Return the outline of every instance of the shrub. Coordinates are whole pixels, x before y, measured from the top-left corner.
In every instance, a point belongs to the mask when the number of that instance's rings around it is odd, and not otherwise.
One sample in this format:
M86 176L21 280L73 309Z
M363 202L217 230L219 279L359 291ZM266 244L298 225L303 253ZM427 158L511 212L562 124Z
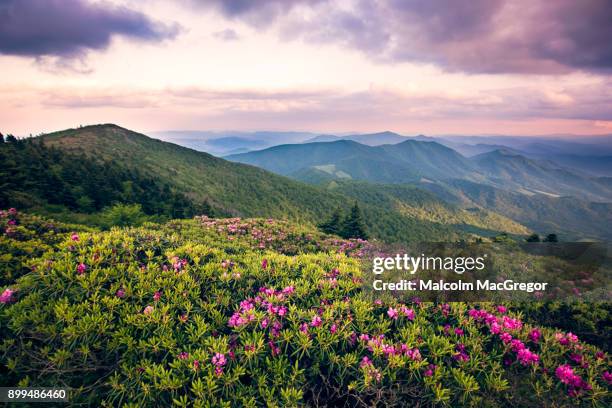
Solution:
M400 303L392 299L374 299L361 291L362 273L359 258L371 249L366 241L343 241L275 220L202 219L78 234L79 240L65 239L32 263L33 270L14 283L1 304L3 384L49 386L64 384L75 389L72 402L100 406L335 406L410 405L418 402L422 405L609 406L609 356L570 333L532 326L522 321L520 314L490 305Z

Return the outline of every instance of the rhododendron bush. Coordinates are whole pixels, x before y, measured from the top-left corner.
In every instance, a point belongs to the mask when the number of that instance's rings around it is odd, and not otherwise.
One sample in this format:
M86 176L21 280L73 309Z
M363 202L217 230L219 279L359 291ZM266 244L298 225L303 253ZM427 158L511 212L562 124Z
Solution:
M100 232L76 230L22 262L30 270L17 280L4 282L0 312L2 327L2 383L23 386L60 386L73 388L72 402L101 406L340 406L405 405L494 406L610 406L610 356L570 332L529 324L522 312L506 305L453 303L443 304L398 301L390 297L374 298L362 291L361 259L373 250L366 241L338 239L276 220L209 219L203 218ZM3 227L2 235L9 235L8 225Z

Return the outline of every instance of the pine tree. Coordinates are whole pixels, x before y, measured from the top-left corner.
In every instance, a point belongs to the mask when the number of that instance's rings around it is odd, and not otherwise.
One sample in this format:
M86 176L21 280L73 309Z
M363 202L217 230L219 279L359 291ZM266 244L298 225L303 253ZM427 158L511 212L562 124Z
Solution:
M329 234L340 235L342 231L342 215L341 210L339 207L334 210L329 220L323 223L318 225L319 229L324 232Z
M365 225L363 220L362 213L356 201L354 205L351 209L351 212L346 218L343 224L341 235L344 238L356 238L367 239L367 234L365 230Z
M537 234L535 233L526 238L526 242L540 242L540 236Z
M4 143L4 136L0 131L0 143Z
M549 233L543 241L544 242L549 242L554 243L558 242L558 238L556 234L552 233L550 235Z

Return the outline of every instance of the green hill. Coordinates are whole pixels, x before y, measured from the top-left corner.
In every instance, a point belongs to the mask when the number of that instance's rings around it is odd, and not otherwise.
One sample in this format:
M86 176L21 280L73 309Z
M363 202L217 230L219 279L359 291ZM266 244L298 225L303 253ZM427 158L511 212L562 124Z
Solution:
M319 223L339 207L347 210L356 200L363 210L370 236L390 242L403 242L417 240L437 241L467 238L466 231L478 233L483 224L472 217L462 217L458 212L452 224L445 221L448 217L436 218L410 196L389 200L383 197L385 193L373 186L362 185L358 194L304 184L249 165L234 163L183 147L153 139L114 125L98 125L58 132L14 143L4 143L0 148L0 161L11 174L0 196L0 204L6 207L17 206L56 216L60 212L92 214L115 203L140 204L146 214L168 218L187 217L203 213L225 216L253 216L289 219L312 225ZM486 230L517 232L526 232L521 226L491 222ZM463 224L474 225L473 229L465 229ZM440 200L438 208L447 208ZM83 221L80 217L66 219Z
M470 161L453 150L435 142L408 140L394 145L368 146L350 140L338 140L340 141L274 146L263 150L228 156L228 160L255 165L280 174L296 177L307 174L309 170L323 170L327 167L333 166L334 171L347 175L356 180L386 183L401 183L418 181L422 178L443 179L462 177L476 180L480 178L474 166ZM330 173L333 178L340 178L336 174Z
M596 201L612 201L612 190L609 185L601 182L597 179L578 174L548 161L537 161L530 159L511 151L503 149L477 155L471 159L486 176L494 183L507 189L511 188L518 191L522 191L528 194L539 193L564 196L569 195Z
M581 239L608 240L612 239L612 204L591 202L573 197L554 197L542 194L529 195L511 192L477 183L459 180L455 180L448 183L422 183L421 187L429 189L442 199L462 207L478 206L489 209L512 219L540 233L559 233L562 239L567 241Z

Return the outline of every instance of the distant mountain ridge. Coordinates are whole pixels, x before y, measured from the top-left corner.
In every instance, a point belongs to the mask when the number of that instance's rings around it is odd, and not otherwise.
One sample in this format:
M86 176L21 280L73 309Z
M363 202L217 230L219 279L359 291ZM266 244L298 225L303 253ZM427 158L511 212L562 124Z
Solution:
M393 201L379 199L383 193L375 186L366 194L349 194L345 191L306 184L283 177L253 166L230 162L205 153L155 139L111 124L89 126L56 132L21 141L17 144L5 143L0 145L0 170L13 161L22 144L41 144L64 154L72 165L71 174L79 174L79 167L95 163L109 174L140 174L156 181L168 197L189 201L195 209L205 202L217 216L271 217L315 224L327 217L337 208L347 209L357 201L366 217L365 221L372 237L391 242L467 239L471 234L490 236L503 231L514 234L527 234L529 229L500 215L476 219L453 205L449 205L430 193L417 188ZM47 212L57 211L57 205L49 207L44 195L37 195L27 187L27 183L12 183L12 192L7 192L5 205L11 205L13 197L24 197L23 193L29 193L27 202L22 200L18 203L34 208L47 208ZM65 170L56 167L55 172L61 177L64 187L72 191L67 204L76 211L87 211L76 198L84 194L74 179L61 176ZM39 169L32 160L22 160L15 181L22 175L31 180ZM115 180L109 185L118 200L122 200L131 180L126 175L125 180ZM430 201L436 202L436 218L420 206L420 196L428 196ZM454 224L439 221L453 218ZM169 203L159 202L159 206L166 208ZM367 186L360 186L361 191L371 188ZM129 201L138 203L138 196Z
M343 140L276 146L263 150L227 156L229 160L250 164L284 175L303 180L346 178L381 183L409 183L424 180L437 181L460 179L478 182L504 189L530 194L548 194L558 196L574 195L595 201L612 201L612 188L595 177L570 170L548 161L530 159L511 149L501 148L467 158L452 149L437 142L408 139L394 145L367 146L354 141Z
M437 179L447 178L450 173L453 178L463 176L472 179L471 174L476 172L475 166L467 159L451 149L435 142L427 142L408 140L393 145L367 146L351 140L339 140L332 142L320 142L277 146L259 151L227 156L228 160L250 164L284 175L293 176L311 170L321 170L321 166L330 166L356 180L386 183L402 183L419 181L422 177ZM476 180L480 177L475 173Z

